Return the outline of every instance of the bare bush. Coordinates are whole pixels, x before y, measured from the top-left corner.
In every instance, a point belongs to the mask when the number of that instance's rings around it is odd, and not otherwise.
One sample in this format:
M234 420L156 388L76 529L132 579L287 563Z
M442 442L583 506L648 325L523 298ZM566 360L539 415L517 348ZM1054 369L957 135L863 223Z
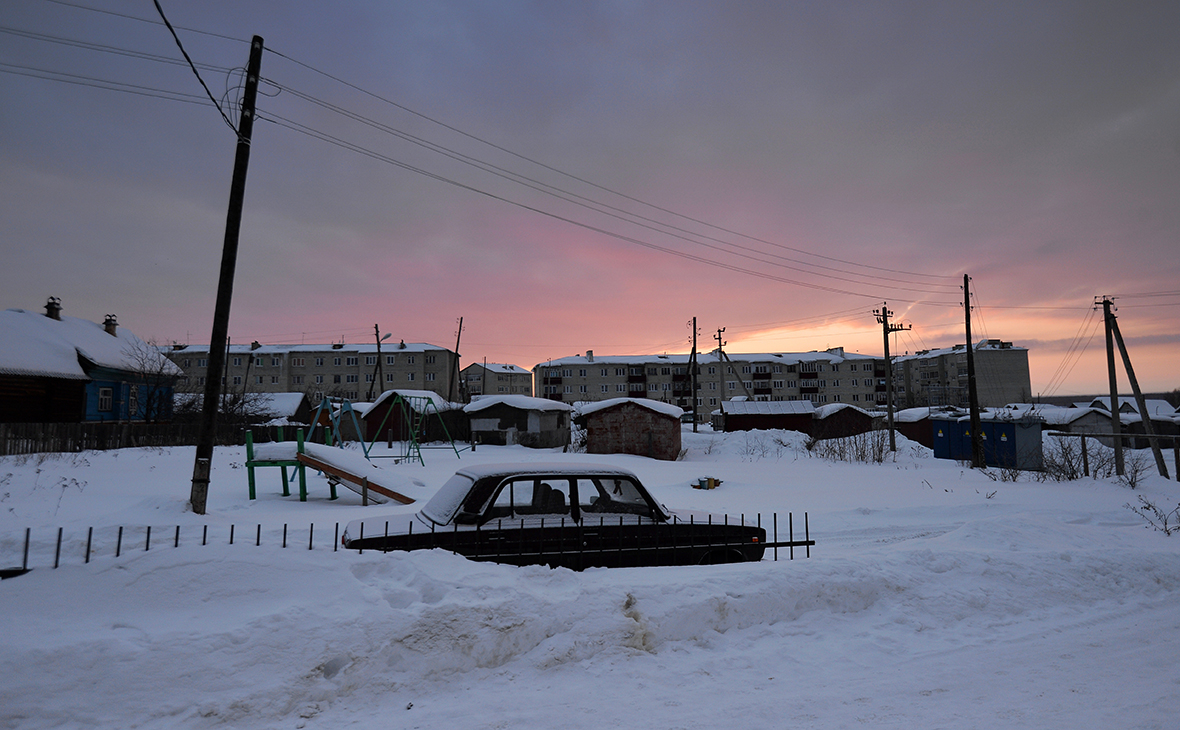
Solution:
M1131 489L1136 489L1143 479L1149 475L1151 470L1151 465L1144 451L1126 450L1124 461L1124 473L1117 479L1123 484Z
M806 447L810 455L829 460L856 463L883 463L891 453L888 448L888 433L882 429L847 437L818 440L813 438L806 441Z
M1123 506L1139 515L1155 530L1163 532L1169 536L1174 532L1180 531L1180 502L1174 509L1169 512L1153 503L1142 495L1138 496L1140 504L1136 506L1128 503Z

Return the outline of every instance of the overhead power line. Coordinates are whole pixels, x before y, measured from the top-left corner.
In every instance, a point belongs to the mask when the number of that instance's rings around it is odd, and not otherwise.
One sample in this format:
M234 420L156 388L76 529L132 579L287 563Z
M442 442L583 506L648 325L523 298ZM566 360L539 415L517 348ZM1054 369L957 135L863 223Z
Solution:
M229 128L234 131L239 140L243 139L242 134L229 118L202 78L196 66L184 48L182 42L166 16L159 0L152 0L163 22L173 37L178 48L201 85Z

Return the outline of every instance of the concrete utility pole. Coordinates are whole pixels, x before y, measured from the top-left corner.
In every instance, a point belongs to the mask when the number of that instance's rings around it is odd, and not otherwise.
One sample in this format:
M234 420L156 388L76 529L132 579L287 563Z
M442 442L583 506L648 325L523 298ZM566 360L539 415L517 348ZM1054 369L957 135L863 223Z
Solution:
M692 347L689 364L690 372L690 388L691 386L690 400L692 407L692 425L694 434L698 432L697 415L697 387L698 383L697 378L697 338L698 334L697 319L694 315L691 322L692 334Z
M1125 472L1125 464L1121 434L1121 422L1119 414L1119 407L1116 369L1114 355L1113 326L1114 318L1112 310L1112 300L1108 297L1103 297L1101 304L1103 308L1107 353L1108 374L1110 399L1111 423L1115 454L1116 474L1122 476Z
M912 329L912 325L892 324L888 320L894 313L887 308L887 303L883 302L882 308L874 311L877 321L883 325L884 357L886 361L887 419L889 434L889 445L890 451L896 451L895 427L893 410L894 394L891 359L889 343L889 335L893 332Z
M974 348L970 315L971 309L969 283L969 276L965 273L963 286L964 292L964 299L968 380L968 392L972 449L972 468L984 469L986 464L981 427L974 358Z
M263 44L261 36L253 36L242 101L237 144L215 309L201 419L191 489L190 503L195 514L205 514L212 456L216 435L216 423L221 384L218 375L223 369L228 331L228 326L250 148Z
M723 346L728 343L723 341L722 335L726 328L723 327L718 329L714 338L718 343L718 352L717 365L718 363L719 408L723 416L724 414L724 402L725 398L724 381L724 372L721 363L723 359Z
M457 378L460 372L459 363L459 350L463 324L463 317L458 318L458 328L456 336L456 341L455 356L452 362L453 363L449 377L448 392L448 401L453 402L457 400L455 393L455 389Z

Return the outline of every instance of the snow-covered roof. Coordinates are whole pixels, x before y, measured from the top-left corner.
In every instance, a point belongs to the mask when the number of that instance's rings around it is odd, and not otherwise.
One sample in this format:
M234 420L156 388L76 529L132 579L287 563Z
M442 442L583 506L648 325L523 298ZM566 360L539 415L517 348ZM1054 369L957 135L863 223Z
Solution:
M10 309L0 313L0 374L28 375L85 380L89 378L79 360L79 356L96 366L127 371L181 375L182 371L168 360L157 355L154 349L127 329L119 327L112 336L100 324L84 319L63 316L59 321L41 313L20 309Z
M490 363L484 363L475 363L463 369L466 370L473 368L484 368L487 372L497 374L531 375L530 371L514 364Z
M935 359L942 356L958 353L966 354L966 347L961 344L948 347L920 351L912 354L894 355L892 359L894 363L917 360ZM1016 346L1011 343L995 339L984 339L976 343L974 348L976 352L988 350L999 350L1026 351L1027 348Z
M279 393L260 393L256 395L256 402L258 410L264 410L276 418L289 418L294 416L306 399L306 395L301 392L283 392Z
M646 366L689 365L690 354L665 354L663 355L642 355L620 356L579 355L547 361L534 366L534 370L540 368L595 365L641 365ZM797 364L803 362L821 362L838 363L846 361L873 361L881 358L857 353L845 353L843 348L832 348L827 351L814 351L803 353L725 353L730 360L742 362L760 362L790 364ZM713 365L726 362L717 352L713 351L708 353L697 353L697 365Z
M850 408L863 414L871 417L871 413L849 403L831 403L818 406L814 411L813 416L818 419L823 419L829 417L842 410Z
M1168 401L1160 399L1145 399L1145 405L1149 414L1155 416L1163 415L1168 416L1176 415L1177 411ZM1119 396L1119 410L1124 413L1139 413L1137 400L1132 396ZM1110 396L1096 398L1081 407L1099 408L1110 412Z
M483 397L465 406L464 411L468 413L476 412L500 404L524 410L544 410L571 411L573 407L560 401L521 395L492 395Z
M679 419L685 411L678 406L644 398L635 398L623 397L588 403L580 407L581 414L586 415L611 408L626 403L630 403L664 415Z
M813 413L815 408L811 402L806 400L788 401L734 401L725 401L723 410L728 415L747 415L756 414L773 415L794 414L809 415ZM712 412L719 413L721 409Z
M385 390L372 404L366 404L365 412L366 412L399 395L411 405L415 402L407 399L427 399L435 409L439 411L460 408L459 404L455 404L448 401L440 395L432 391L424 390L400 389Z
M378 349L376 343L368 344L323 344L289 345L269 345L233 344L227 349L231 355L249 355L262 356L294 353L330 355L334 353L363 354L377 354ZM391 344L387 342L380 347L381 355L395 355L401 353L417 354L429 351L444 351L448 348L426 343L403 343ZM208 344L195 344L193 345L177 345L166 349L175 354L207 355L210 349Z

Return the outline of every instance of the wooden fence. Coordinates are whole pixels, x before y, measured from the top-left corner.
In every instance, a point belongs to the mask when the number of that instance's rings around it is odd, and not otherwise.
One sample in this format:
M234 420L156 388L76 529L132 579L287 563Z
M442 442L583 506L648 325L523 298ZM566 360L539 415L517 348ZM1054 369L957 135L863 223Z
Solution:
M159 447L196 445L199 428L197 424L95 423L0 423L0 456L53 452L79 452L89 450L106 450L134 447ZM235 424L218 425L217 445L244 445L247 427ZM251 427L256 443L279 440L282 428L273 426Z

